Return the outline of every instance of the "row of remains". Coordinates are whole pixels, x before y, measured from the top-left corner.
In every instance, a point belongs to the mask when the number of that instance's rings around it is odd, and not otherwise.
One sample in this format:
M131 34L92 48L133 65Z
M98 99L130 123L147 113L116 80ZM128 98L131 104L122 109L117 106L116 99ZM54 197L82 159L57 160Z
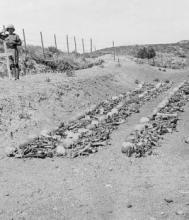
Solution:
M133 132L127 137L125 142L123 143L121 151L127 155L128 157L132 156L139 157L145 156L147 154L153 154L152 149L160 145L160 141L162 138L162 136L168 133L171 133L176 130L178 119L178 113L184 111L183 107L189 100L189 82L182 82L179 86L174 88L169 94L157 107L153 112L151 116L141 118L140 123L135 128Z
M81 115L74 120L67 123L62 123L59 128L51 132L44 132L38 137L15 148L16 147L11 148L7 150L7 156L14 156L18 158L25 158L32 157L41 158L57 156L65 156L73 158L82 155L86 155L97 152L100 146L106 146L109 142L112 131L116 129L120 124L124 123L128 116L129 116L133 113L138 113L141 106L146 102L154 98L165 91L166 91L171 87L172 83L168 82L153 84L155 83L145 83L139 84L137 88L133 91L122 94L115 96L108 100L102 102L93 108L89 110L84 114Z

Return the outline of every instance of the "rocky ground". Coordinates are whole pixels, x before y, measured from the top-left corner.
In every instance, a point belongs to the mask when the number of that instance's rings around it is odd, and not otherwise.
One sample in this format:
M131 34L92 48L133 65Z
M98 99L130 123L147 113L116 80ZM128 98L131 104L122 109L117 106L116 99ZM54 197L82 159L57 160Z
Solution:
M1 99L0 107L1 115L0 133L1 145L0 151L1 157L0 164L1 168L0 173L1 178L0 183L1 190L0 195L0 219L126 219L130 220L177 219L189 219L189 190L188 186L189 176L188 149L189 145L184 141L189 135L188 131L189 127L189 106L186 102L184 110L179 116L177 131L166 135L161 142L161 147L155 148L152 155L140 158L128 157L120 152L122 144L142 117L150 115L153 110L169 92L167 90L140 106L140 112L133 114L111 134L110 145L101 147L96 154L91 154L87 157L80 157L73 159L68 158L22 159L10 158L5 155L4 150L7 146L17 146L21 143L41 133L44 129L51 130L57 128L60 124L74 118L89 107L111 97L136 88L135 80L148 82L169 80L173 81L172 88L184 80L188 80L188 70L160 72L157 68L144 65L139 65L128 60L124 57L120 57L120 64L113 63L111 56L104 56L105 64L100 67L77 71L75 77L68 77L63 74L42 74L24 77L19 81L12 81L4 80L0 81Z

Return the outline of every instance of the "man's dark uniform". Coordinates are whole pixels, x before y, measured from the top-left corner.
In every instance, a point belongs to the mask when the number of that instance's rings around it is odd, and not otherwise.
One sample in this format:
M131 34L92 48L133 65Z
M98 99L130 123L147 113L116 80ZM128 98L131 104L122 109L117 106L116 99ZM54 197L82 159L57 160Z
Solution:
M10 68L12 73L15 77L15 79L19 79L19 55L18 46L21 46L22 43L18 35L14 33L10 34L10 33L8 34L0 33L0 39L4 40L6 44L7 48L7 53L10 54L9 57ZM15 30L15 29L13 25L8 25L6 29L7 30L11 28Z

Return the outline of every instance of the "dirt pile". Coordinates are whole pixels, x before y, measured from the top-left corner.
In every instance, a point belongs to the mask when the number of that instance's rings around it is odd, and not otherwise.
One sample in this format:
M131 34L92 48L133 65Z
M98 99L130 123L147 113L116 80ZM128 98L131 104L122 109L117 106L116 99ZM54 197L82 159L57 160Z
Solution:
M130 158L130 156L141 157L147 154L152 154L153 148L159 146L159 142L162 138L162 135L176 131L177 124L178 120L178 113L184 111L183 107L189 100L189 82L183 82L180 86L175 88L169 95L169 96L162 101L157 107L149 118L145 118L141 119L141 123L135 127L136 128L126 140L123 144L122 149L122 153L126 153Z
M113 97L109 100L105 100L93 108L89 110L84 114L81 115L76 119L66 124L61 124L58 129L51 132L43 132L43 134L32 141L22 144L17 148L12 150L9 156L15 156L19 158L35 157L39 158L52 157L55 155L60 156L58 155L64 156L66 155L73 158L82 155L86 155L97 152L99 147L107 145L112 131L116 129L120 124L124 123L126 118L133 113L138 113L141 105L153 98L164 91L170 88L171 83L145 84L139 84L138 88L133 91Z

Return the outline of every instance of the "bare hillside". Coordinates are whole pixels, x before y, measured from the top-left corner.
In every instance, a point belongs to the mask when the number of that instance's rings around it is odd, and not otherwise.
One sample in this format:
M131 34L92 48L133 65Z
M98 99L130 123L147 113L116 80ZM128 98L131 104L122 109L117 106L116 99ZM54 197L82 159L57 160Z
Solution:
M117 56L128 56L136 62L141 64L142 63L149 63L150 65L154 65L160 67L160 68L181 69L186 68L188 65L189 49L189 45L188 41L181 41L177 43L167 44L155 44L139 45L123 46L115 47L115 51ZM137 56L138 51L144 47L151 47L155 49L156 55L154 62L152 60L138 59ZM112 54L114 53L114 49L113 47L111 48L107 48L94 52L94 56L100 56L106 54Z

